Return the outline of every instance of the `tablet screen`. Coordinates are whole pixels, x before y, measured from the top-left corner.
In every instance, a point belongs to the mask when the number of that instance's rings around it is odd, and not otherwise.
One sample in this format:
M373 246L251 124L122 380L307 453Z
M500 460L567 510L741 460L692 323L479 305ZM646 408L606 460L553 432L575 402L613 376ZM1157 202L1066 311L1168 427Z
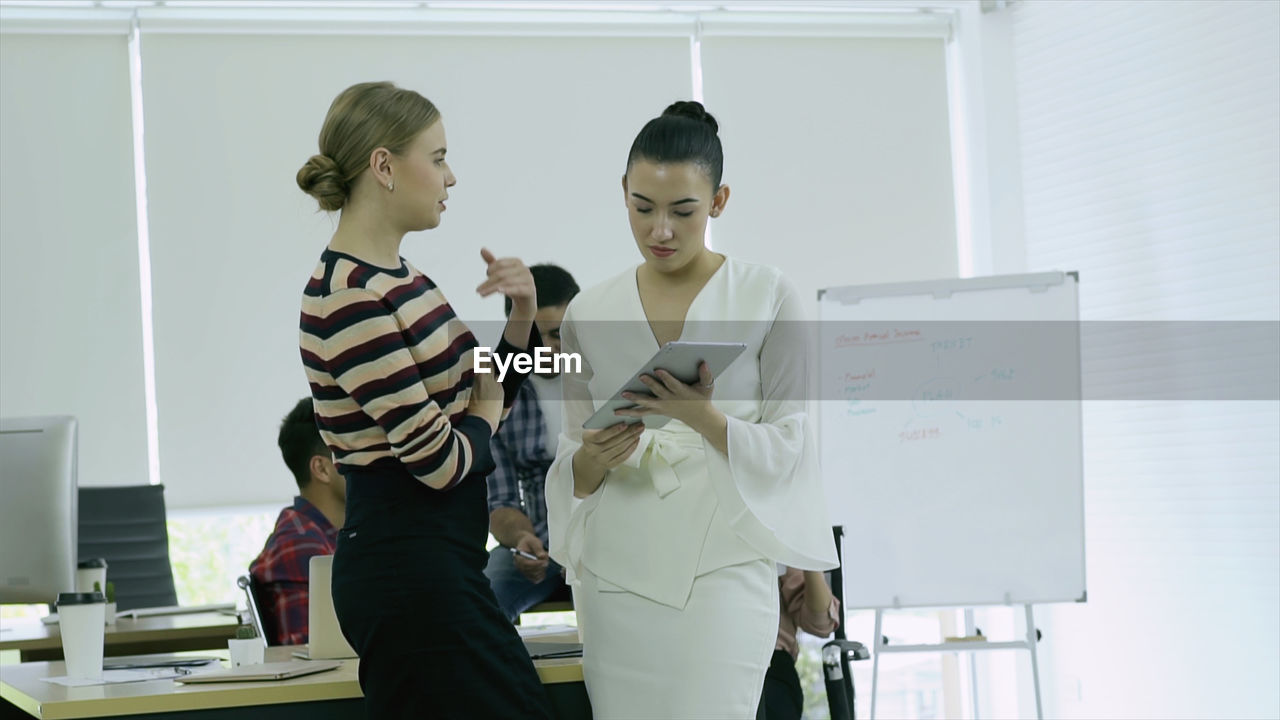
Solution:
M640 422L642 418L622 417L614 414L615 410L635 406L632 402L622 397L622 392L649 393L648 389L639 378L644 375L652 375L659 369L665 370L681 381L690 384L698 381L698 366L705 361L708 365L714 381L746 348L746 343L695 342L671 342L663 346L654 356L632 375L631 379L616 391L611 398L594 413L583 425L584 429L603 429L621 422L629 424ZM642 419L647 428L661 427L669 421L670 417L659 415L649 415Z

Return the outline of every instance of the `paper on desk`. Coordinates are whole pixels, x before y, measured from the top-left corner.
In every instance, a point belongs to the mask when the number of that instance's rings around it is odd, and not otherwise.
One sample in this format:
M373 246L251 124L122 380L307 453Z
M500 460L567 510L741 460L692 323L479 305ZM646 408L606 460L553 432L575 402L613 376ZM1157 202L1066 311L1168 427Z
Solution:
M69 687L75 687L127 683L176 678L190 673L181 671L177 668L147 668L143 669L104 670L102 679L84 679L61 676L41 678L46 682Z
M577 633L577 628L573 626L562 624L552 624L554 625L532 626L517 626L517 632L521 638L530 638L556 634L571 633Z

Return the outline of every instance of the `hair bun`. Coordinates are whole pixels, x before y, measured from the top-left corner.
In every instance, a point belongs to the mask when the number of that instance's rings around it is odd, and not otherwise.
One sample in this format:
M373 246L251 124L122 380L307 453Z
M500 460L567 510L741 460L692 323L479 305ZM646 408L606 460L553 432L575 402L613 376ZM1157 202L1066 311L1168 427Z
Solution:
M335 211L341 209L349 195L349 184L343 176L336 161L327 155L319 154L311 156L297 174L296 182L303 191L316 198L321 208L328 211Z
M710 127L712 131L718 133L718 124L714 117L706 111L705 107L699 101L677 101L666 108L662 114L664 116L676 116L685 117L705 123Z
M314 166L317 171L321 172L338 171L338 166L335 160L327 155L323 154L317 154L309 157L308 164Z

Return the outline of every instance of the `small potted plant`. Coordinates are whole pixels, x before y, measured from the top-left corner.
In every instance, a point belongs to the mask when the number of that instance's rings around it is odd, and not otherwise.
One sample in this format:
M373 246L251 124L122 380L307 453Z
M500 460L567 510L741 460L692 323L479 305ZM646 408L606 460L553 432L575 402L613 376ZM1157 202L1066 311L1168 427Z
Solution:
M236 668L246 665L263 664L265 657L265 644L251 625L239 625L236 630L236 637L228 640L232 668Z
M107 580L106 585L105 596L106 602L104 615L106 625L115 625L117 618L117 607L114 583ZM99 581L94 581L93 588L95 592L102 592Z

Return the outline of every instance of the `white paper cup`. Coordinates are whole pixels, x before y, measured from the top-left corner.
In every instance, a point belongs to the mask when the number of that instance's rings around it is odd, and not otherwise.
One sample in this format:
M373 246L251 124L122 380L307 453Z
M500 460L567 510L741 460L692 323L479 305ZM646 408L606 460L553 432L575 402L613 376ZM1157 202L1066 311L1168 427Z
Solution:
M106 592L106 584L107 562L102 558L94 558L78 562L75 579L75 593ZM95 581L98 585L96 591L94 585Z
M265 647L261 638L256 637L247 639L239 639L233 638L228 640L232 668L237 668L247 665L259 665L264 663L265 655Z
M60 593L57 602L61 640L68 677L78 679L101 679L103 671L105 620L105 599L102 593Z

